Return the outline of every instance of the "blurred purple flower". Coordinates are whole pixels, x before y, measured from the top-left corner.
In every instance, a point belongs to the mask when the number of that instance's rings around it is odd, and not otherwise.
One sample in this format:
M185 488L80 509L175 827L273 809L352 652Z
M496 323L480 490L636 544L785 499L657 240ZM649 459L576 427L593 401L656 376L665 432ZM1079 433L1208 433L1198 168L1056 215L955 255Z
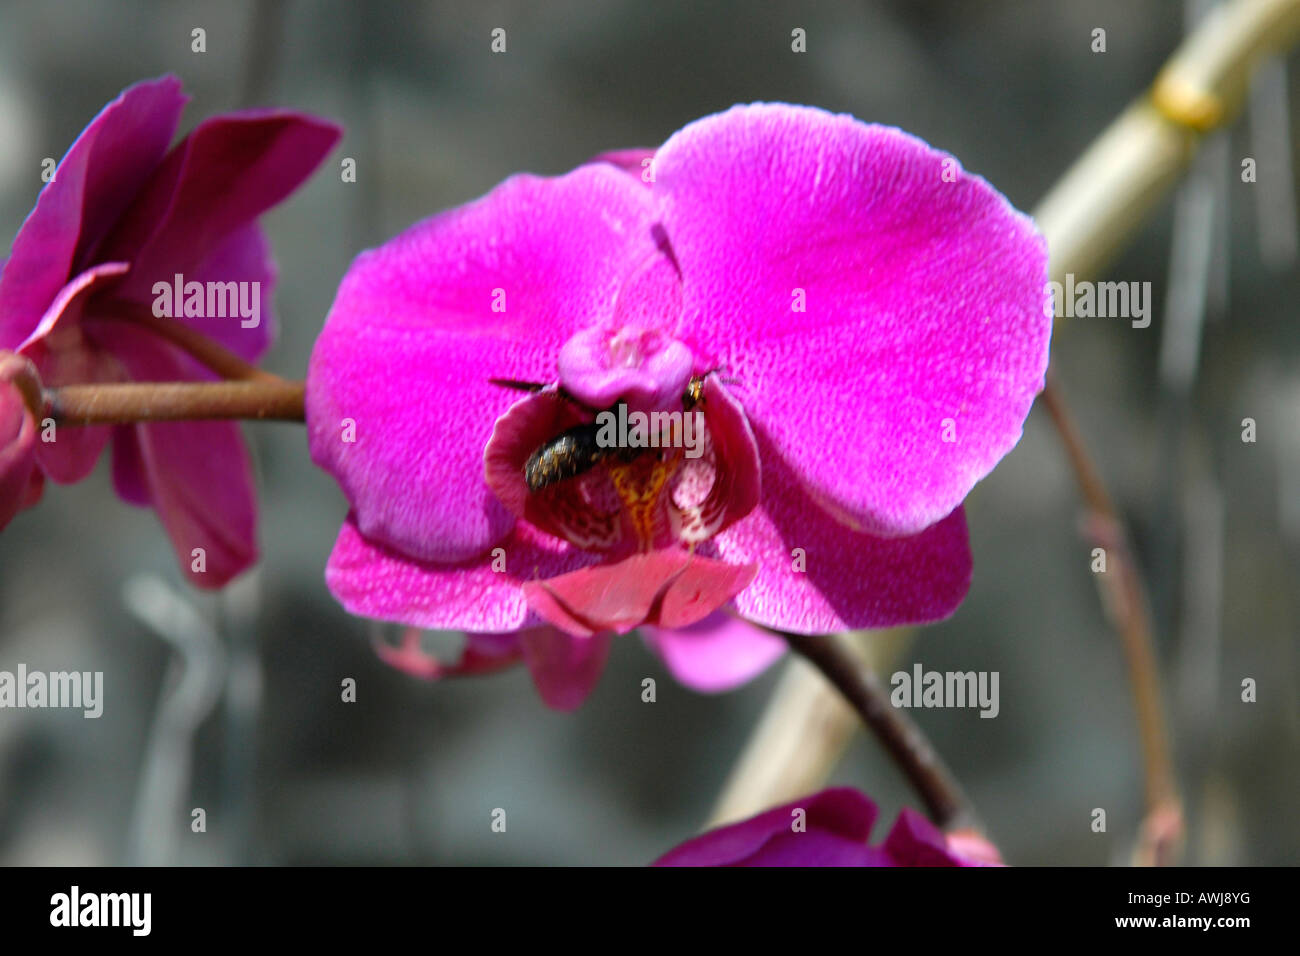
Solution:
M768 627L810 634L929 621L951 614L969 588L970 558L961 500L1015 443L1046 368L1050 322L1043 310L1047 255L1034 226L981 178L964 173L953 158L900 131L805 107L759 103L690 123L655 152L611 153L558 178L515 176L478 201L428 219L353 263L314 350L308 377L307 414L313 460L337 478L352 507L326 569L331 591L351 613L423 627L483 634L515 634L532 669L580 700L611 636L641 626L680 678L716 690L752 676L780 653L780 640L725 615L728 610ZM692 384L699 384L708 442L697 460L672 450L627 461L611 455L577 477L530 489L523 466L540 446L622 399L632 412L681 411ZM523 399L492 379L549 384Z
M0 277L0 347L31 358L47 386L104 382L205 380L215 376L185 353L139 323L138 315L152 311L157 282L236 282L258 292L259 323L246 327L239 317L174 316L250 362L261 356L272 340L271 294L276 276L268 245L255 219L297 189L341 135L335 126L302 114L277 110L249 110L209 118L169 150L186 99L175 76L135 84L106 106L74 142L17 235ZM256 559L256 505L248 455L235 422L189 422L58 428L55 441L37 443L35 453L41 471L57 483L73 483L88 475L111 438L115 487L123 500L157 510L185 571L198 586L218 588ZM191 571L192 551L205 549L206 572Z
M871 846L868 841L879 812L873 800L852 788L830 788L765 812L741 822L711 830L674 848L653 863L657 866L835 866L899 867L1003 865L995 847L983 837L970 833L947 837L917 812L904 807L882 844Z

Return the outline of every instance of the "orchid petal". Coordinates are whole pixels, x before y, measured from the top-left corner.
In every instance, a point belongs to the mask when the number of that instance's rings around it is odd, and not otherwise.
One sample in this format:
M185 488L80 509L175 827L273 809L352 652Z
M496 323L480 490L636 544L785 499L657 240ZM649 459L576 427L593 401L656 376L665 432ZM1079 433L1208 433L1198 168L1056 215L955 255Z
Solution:
M518 175L477 202L418 224L384 246L361 256L346 276L314 351L308 375L307 412L312 459L338 479L366 537L422 560L448 563L468 560L504 538L514 520L484 483L482 457L494 421L518 399L518 393L491 383L490 378L554 382L558 351L579 328L611 317L628 262L644 262L661 254L649 232L654 209L648 192L613 167L597 163L553 180ZM341 441L344 420L356 422L355 443Z
M683 278L684 309L677 335L700 360L718 364L743 384L745 412L822 507L842 522L878 536L914 535L946 516L1017 441L1031 403L1044 382L1051 322L1045 310L1048 250L1031 221L981 178L961 171L956 160L904 132L807 107L756 103L697 121L671 137L655 156L655 191Z
M723 611L719 611L692 625L672 630L649 626L640 629L647 642L678 681L698 691L707 692L725 691L745 683L764 671L786 651L786 644L783 640Z

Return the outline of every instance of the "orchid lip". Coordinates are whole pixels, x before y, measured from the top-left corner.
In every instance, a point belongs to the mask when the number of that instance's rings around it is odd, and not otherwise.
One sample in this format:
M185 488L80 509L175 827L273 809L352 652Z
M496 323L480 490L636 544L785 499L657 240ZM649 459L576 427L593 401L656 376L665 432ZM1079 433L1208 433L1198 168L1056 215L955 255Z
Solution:
M757 450L740 406L710 374L676 396L682 427L676 444L672 427L659 431L660 447L600 447L601 425L561 387L539 391L517 403L498 420L484 454L487 483L502 504L518 518L585 551L600 553L612 559L677 545L699 544L749 512L756 505L759 483ZM648 420L659 424L672 413L649 413ZM697 412L688 436L685 414ZM634 417L620 406L618 413L630 420Z

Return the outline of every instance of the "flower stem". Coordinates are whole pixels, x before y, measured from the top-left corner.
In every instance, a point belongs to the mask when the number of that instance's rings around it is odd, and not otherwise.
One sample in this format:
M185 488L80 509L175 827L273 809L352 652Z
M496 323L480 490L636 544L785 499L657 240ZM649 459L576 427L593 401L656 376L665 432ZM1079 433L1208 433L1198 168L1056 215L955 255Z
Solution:
M1089 513L1088 532L1106 554L1108 570L1099 575L1107 613L1120 638L1128 667L1142 749L1145 781L1146 814L1138 850L1138 863L1160 865L1175 862L1182 833L1182 812L1174 775L1148 609L1141 574L1129 551L1126 530L1069 411L1054 372L1050 370L1041 398L1060 435Z
M873 670L850 653L831 635L808 636L779 631L772 631L786 640L791 649L815 667L841 694L875 735L914 788L935 824L947 831L979 828L975 816L959 785L918 726L905 713L891 706L888 693Z
M261 419L304 421L304 383L275 379L205 383L143 383L75 385L45 389L45 412L58 423L73 425L111 425L156 421L231 419Z
M34 363L24 356L0 350L0 383L8 382L17 388L29 413L38 419L42 408L43 396L41 381Z

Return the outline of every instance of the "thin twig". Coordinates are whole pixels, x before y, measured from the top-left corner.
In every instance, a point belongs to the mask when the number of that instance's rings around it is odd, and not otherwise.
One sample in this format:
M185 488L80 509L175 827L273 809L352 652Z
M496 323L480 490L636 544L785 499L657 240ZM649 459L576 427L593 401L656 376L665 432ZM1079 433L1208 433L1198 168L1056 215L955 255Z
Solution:
M810 636L774 631L786 640L792 649L816 668L841 694L875 735L916 791L936 825L947 831L977 828L975 816L959 785L918 726L905 713L891 706L888 692L873 671L838 644L835 636L825 635Z
M46 413L58 423L72 425L127 424L154 421L244 419L304 421L304 383L277 380L206 383L141 383L76 385L47 389L45 393Z
M1097 545L1105 549L1107 571L1098 575L1108 614L1120 638L1127 663L1141 742L1145 780L1146 816L1139 848L1139 863L1160 864L1174 862L1182 832L1182 814L1173 769L1149 613L1140 572L1129 550L1126 530L1069 411L1054 372L1050 372L1041 398L1062 440L1089 513L1088 532Z

